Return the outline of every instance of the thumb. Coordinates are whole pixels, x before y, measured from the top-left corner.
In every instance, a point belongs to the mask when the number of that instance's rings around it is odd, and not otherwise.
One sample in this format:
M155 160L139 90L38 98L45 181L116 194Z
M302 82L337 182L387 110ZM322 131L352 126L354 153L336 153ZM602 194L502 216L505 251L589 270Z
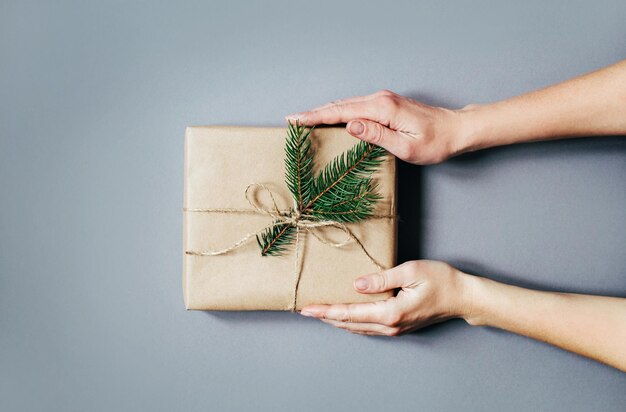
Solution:
M402 265L379 273L358 277L354 282L354 288L361 293L378 293L410 285L414 283L414 280L410 278L410 272L406 270L402 270Z
M350 121L347 125L347 130L351 135L369 143L371 143L384 148L399 158L406 160L410 155L411 146L409 140L404 136L398 132L373 121L362 119Z

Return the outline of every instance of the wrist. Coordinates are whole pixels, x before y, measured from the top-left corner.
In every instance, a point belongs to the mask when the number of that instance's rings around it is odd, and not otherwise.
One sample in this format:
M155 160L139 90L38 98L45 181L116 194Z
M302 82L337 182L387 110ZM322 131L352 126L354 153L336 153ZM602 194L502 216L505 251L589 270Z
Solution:
M483 304L486 300L485 296L487 292L489 280L462 272L460 272L459 277L460 285L459 310L458 317L462 318L469 324L473 326L482 326L486 324L485 309Z
M459 150L459 154L470 152L483 148L481 124L482 120L481 118L484 111L484 106L475 104L465 106L461 109L455 111L458 117L456 134Z

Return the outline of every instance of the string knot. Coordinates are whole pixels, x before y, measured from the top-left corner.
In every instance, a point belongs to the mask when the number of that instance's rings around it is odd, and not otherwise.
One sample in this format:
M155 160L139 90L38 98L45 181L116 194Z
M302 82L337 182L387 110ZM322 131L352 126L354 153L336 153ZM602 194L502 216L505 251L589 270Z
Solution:
M286 212L288 213L281 214L281 218L277 220L279 220L296 227L301 227L302 214L298 207L297 206L293 208L291 208Z

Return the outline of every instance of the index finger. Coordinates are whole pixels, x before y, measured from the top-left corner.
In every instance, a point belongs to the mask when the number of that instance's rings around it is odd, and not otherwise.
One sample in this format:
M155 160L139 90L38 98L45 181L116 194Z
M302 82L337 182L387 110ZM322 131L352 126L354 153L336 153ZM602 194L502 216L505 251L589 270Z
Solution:
M340 99L334 100L321 106L315 108L308 111L313 111L328 107L333 105L340 104L352 103L362 101L369 100L374 98L381 94L379 92L377 93L360 96L355 96L347 98ZM291 116L286 116L289 117Z
M311 126L322 124L328 124L347 123L351 120L356 119L365 119L385 124L389 123L385 121L387 108L385 104L380 102L375 98L370 99L332 103L313 110L287 116L287 119L297 121L304 125Z
M385 301L360 303L346 304L318 305L312 305L302 308L301 314L305 316L310 316L322 319L328 319L342 322L357 323L384 323L386 314Z

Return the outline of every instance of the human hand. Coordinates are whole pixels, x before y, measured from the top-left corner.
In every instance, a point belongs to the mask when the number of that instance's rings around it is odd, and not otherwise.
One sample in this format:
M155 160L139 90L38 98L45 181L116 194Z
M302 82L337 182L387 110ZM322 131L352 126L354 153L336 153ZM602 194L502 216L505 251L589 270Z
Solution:
M359 293L376 293L401 288L397 295L386 300L368 303L321 305L310 305L302 308L300 314L317 318L329 324L358 334L395 336L455 317L470 317L472 310L472 295L470 288L472 276L464 273L443 262L423 260L405 262L398 266L380 273L363 276L355 280L354 287Z
M370 143L383 147L402 160L416 164L431 164L438 163L470 149L462 127L461 112L427 105L387 90L383 90L371 95L335 101L312 110L287 116L287 120L296 121L309 126L325 124L347 123L346 130L353 136Z

